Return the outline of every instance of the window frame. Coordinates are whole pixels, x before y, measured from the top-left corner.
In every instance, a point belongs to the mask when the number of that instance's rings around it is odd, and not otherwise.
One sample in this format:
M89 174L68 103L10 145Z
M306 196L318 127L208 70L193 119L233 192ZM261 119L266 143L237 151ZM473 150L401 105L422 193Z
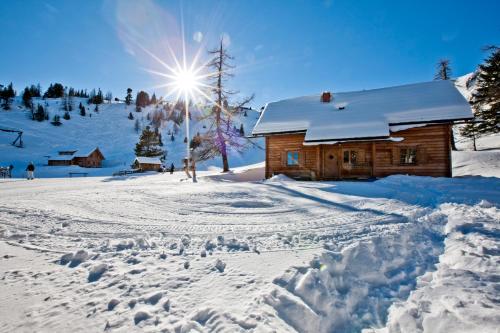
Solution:
M358 157L360 153L359 150L351 149L346 149L342 151L342 160L343 164L350 165L357 165L358 163ZM347 156L347 160L346 162L346 158Z
M300 152L297 150L289 150L291 151L286 151L286 166L289 167L298 167L300 164ZM289 163L290 161L290 157L289 159L290 153L292 158L291 161L295 163ZM293 157L297 156L296 157L296 158ZM294 155L296 156L293 156Z
M405 166L409 166L418 165L418 152L417 147L407 146L403 147L399 147L399 165ZM413 161L408 161L412 159L413 156ZM413 154L411 153L413 150Z

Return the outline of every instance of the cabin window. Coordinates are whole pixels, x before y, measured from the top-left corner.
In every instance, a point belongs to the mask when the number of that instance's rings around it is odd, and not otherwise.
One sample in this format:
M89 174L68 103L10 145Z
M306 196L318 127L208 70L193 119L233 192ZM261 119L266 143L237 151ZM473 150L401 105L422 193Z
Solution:
M296 151L290 151L288 152L287 153L287 166L295 166L299 165L299 153Z
M400 164L405 165L416 165L417 163L417 152L416 148L401 148L400 151Z
M357 164L358 156L358 152L354 150L345 150L343 153L343 163L346 164Z

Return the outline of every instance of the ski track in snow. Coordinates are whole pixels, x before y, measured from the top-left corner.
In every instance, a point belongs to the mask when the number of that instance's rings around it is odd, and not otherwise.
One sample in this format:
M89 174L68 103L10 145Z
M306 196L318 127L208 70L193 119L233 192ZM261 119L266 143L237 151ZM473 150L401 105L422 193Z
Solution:
M472 317L496 323L498 310L495 274L499 274L497 266L499 233L486 227L498 223L499 183L497 178L441 178L394 176L374 182L294 182L282 177L262 182L236 182L237 176L224 178L203 171L198 185L182 180L182 174L113 178L47 179L2 182L0 210L0 239L2 294L8 295L0 305L0 330L50 332L80 331L213 332L251 331L256 332L358 332L364 329L385 327L392 332L418 331L433 321L426 314L412 309L413 303L442 309L426 288L444 288L433 274L441 274L443 258L456 258L447 253L452 238L460 245L460 232L468 237L484 229L491 242L482 253L488 254L490 268L483 279L488 282L479 294L492 300L485 303L490 312L481 312L476 303L465 303L469 294L457 292L455 303L463 301L465 311L471 309L483 316ZM478 204L489 208L491 213L477 217ZM482 224L462 225L473 219L480 219ZM460 279L454 279L457 290L461 290ZM17 309L16 315L8 315L10 308ZM458 209L465 218L456 218ZM440 318L453 322L443 313Z

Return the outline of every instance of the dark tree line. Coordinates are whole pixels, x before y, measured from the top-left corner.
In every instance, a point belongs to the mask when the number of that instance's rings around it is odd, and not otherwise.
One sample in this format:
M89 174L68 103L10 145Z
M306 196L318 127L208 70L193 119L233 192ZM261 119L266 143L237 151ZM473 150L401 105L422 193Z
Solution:
M9 110L12 100L16 95L16 91L14 90L13 85L11 82L9 85L5 87L2 85L0 85L0 93L1 107L5 110Z

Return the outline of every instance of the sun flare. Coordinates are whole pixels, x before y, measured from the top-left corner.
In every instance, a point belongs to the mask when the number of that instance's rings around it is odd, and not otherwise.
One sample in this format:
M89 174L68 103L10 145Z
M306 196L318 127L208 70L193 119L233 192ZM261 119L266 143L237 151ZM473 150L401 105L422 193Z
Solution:
M188 94L191 95L197 87L199 87L201 82L194 72L188 69L183 69L174 72L173 79L173 86L177 89L184 94Z

